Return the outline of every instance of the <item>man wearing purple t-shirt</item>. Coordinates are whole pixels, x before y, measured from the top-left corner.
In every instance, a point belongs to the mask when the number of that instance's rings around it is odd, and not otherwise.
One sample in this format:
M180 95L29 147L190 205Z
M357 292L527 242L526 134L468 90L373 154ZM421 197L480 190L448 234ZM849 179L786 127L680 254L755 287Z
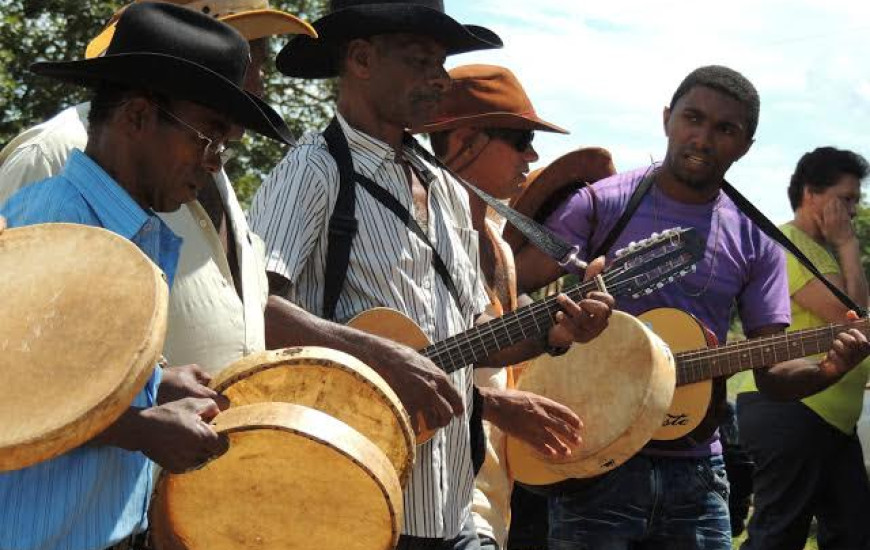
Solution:
M614 176L572 194L547 220L548 226L587 255L596 251L619 220L635 190L648 174L653 183L606 256L611 259L614 251L653 232L677 226L696 228L708 247L697 272L646 297L620 299L617 308L635 315L658 306L676 308L697 316L723 344L726 339L732 306L736 306L747 335L754 337L782 332L791 321L784 253L749 220L721 190L727 168L749 151L758 120L759 98L754 86L740 74L726 67L713 66L696 69L680 84L664 114L664 129L669 143L663 163ZM618 469L592 480L567 481L550 500L550 550L706 549L731 550L727 483L718 435L694 434L666 445L652 443ZM777 398L797 399L832 384L870 352L870 343L856 330L841 335L823 361L799 360L781 363L754 371L759 389ZM561 268L541 252L527 245L517 256L518 282L523 291L539 288L562 275ZM712 408L723 405L724 381L716 380Z

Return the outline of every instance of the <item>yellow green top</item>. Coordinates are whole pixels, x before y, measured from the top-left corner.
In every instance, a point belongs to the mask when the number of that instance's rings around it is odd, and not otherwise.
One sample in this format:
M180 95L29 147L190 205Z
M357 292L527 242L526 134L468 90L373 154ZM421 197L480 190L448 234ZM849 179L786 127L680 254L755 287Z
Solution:
M856 423L861 413L864 390L870 371L870 360L866 360L835 384L801 401L830 424L848 435L854 434ZM787 269L792 312L792 322L788 332L821 326L829 323L801 306L792 299L796 292L814 279L813 274L791 255L787 253ZM820 272L826 275L840 273L839 264L830 252L793 224L787 223L780 227L783 233L810 259ZM757 391L753 377L749 376L741 385L741 391Z

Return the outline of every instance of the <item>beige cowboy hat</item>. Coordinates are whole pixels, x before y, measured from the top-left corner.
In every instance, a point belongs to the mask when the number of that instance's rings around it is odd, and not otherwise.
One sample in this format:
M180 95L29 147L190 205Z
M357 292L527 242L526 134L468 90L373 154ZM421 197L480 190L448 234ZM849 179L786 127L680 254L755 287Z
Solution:
M317 38L317 32L308 22L287 12L271 9L267 0L163 0L213 17L235 28L246 40L251 41L268 36L290 34L299 34ZM114 34L117 21L123 11L130 5L152 0L135 0L132 4L123 7L114 14L105 28L87 45L85 57L89 59L103 55Z
M558 158L547 166L536 170L530 173L518 196L513 199L510 204L517 211L543 223L546 219L571 193L584 186L616 174L611 154L606 149L597 147L585 147L570 152ZM526 238L512 224L507 224L504 230L504 238L516 253L526 244Z

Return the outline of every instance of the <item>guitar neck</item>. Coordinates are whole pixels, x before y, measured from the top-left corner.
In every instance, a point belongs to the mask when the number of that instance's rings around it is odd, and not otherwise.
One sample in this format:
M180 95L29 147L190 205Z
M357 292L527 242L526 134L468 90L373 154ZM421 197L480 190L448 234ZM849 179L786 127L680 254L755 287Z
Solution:
M529 338L542 337L555 323L555 315L561 308L554 295L543 300L524 306L495 319L479 325L420 350L421 354L433 361L438 366L449 373L481 361L492 354ZM579 302L588 292L598 289L594 281L588 281L576 285L562 293Z
M852 328L857 328L870 337L869 321L865 319L859 322L836 325L830 325L733 343L720 347L678 353L675 355L677 382L678 386L709 380L718 377L728 376L746 370L769 366L781 362L827 352L838 334Z

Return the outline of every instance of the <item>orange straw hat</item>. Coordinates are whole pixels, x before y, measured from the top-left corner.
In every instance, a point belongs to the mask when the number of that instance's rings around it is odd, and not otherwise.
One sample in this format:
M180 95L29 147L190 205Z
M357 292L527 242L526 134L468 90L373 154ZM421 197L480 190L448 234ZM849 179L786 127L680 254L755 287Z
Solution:
M233 27L246 39L250 41L269 36L289 34L301 34L317 38L317 33L308 22L287 12L271 9L267 0L163 0L213 17ZM117 10L106 26L87 46L85 57L90 58L98 57L104 53L114 35L116 23L120 15L130 4ZM153 0L134 0L133 4Z
M606 149L595 147L587 147L575 150L558 158L547 166L530 173L519 195L512 200L510 205L516 210L542 223L572 193L585 184L590 184L615 174L616 170L610 154ZM512 224L507 224L504 230L504 238L516 253L526 244L526 238Z
M436 116L426 124L412 130L416 133L429 133L469 126L484 128L506 128L526 130L536 130L566 134L568 131L538 117L530 100L515 75L509 70L503 67L490 65L467 65L454 68L449 72L453 82L451 89L443 96Z

